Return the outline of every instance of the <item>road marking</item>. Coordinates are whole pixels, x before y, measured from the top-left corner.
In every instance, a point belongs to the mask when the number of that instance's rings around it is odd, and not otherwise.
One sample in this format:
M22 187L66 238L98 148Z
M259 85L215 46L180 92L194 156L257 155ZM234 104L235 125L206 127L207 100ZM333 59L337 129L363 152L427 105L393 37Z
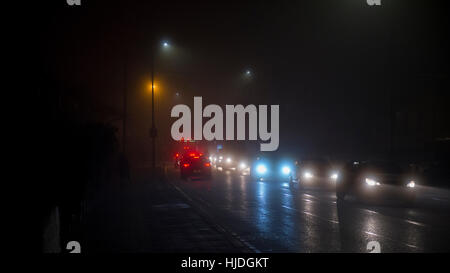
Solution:
M334 220L324 218L319 216L306 211L300 211L294 208L293 208L286 206L283 205L282 207L287 209L292 210L303 213L309 216L317 218L324 221L330 222L334 224L339 224L339 222Z
M383 238L391 241L394 242L402 244L411 248L417 249L421 249L417 246L413 245L399 241L393 239L386 236L385 236L371 232L367 231L363 232L366 233L366 234L374 236Z
M415 225L423 227L427 227L427 225L422 223L406 219L405 222Z
M415 221L407 219L403 219L401 218L388 215L383 214L372 210L367 209L363 209L363 210L368 212L372 214L383 215L381 216L388 217L394 219L400 220L400 221L402 220L410 224L411 224L423 227L427 227L429 225Z

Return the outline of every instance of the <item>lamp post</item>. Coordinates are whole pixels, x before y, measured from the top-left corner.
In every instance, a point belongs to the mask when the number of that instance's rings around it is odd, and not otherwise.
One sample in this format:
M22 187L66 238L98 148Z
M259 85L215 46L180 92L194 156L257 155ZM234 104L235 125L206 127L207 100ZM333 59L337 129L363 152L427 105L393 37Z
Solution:
M151 83L151 94L152 104L151 102L152 118L150 131L151 143L152 147L151 158L151 166L152 176L154 177L155 172L156 168L156 144L157 130L155 125L155 121L154 100L154 59L155 53L154 55L154 51L152 48L152 62Z
M156 143L157 131L155 123L155 98L154 94L155 90L154 76L155 64L155 52L154 41L152 44L152 48L151 52L152 56L152 60L151 85L151 91L152 107L151 105L152 113L152 118L150 132L152 150L151 155L151 163L152 173L154 176L156 169ZM166 41L165 41L163 42L162 43L162 47L165 48L169 48L170 44Z

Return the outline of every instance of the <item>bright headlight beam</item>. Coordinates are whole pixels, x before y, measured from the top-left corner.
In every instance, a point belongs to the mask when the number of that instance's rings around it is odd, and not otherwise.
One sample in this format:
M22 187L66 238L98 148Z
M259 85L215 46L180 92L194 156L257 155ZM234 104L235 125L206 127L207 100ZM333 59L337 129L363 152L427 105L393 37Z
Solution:
M290 174L291 170L289 167L285 166L282 168L282 173L286 175Z
M379 186L380 184L380 183L372 179L368 178L366 178L365 181L367 185L372 186Z
M231 163L232 161L232 159L231 158L227 158L226 161L227 163Z
M241 164L240 162L240 166L239 164L240 169L244 169L248 166L243 162Z
M414 181L410 181L407 185L407 187L412 188L416 187L415 186L415 182Z
M337 173L333 173L330 177L331 179L336 180L338 179L338 174Z
M256 169L259 174L265 174L267 171L267 169L265 165L261 164L259 165L258 165Z
M308 172L305 172L303 176L305 177L303 178L309 179L313 177L313 174L307 171Z

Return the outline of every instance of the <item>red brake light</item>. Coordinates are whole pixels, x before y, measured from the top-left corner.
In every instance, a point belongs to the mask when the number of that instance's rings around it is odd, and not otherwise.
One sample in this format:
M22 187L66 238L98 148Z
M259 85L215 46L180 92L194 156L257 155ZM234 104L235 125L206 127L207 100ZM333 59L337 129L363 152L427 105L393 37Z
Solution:
M207 167L210 167L210 163L205 163L206 168Z
M188 166L189 168L190 164L186 163L182 165L184 166L183 167L187 168Z

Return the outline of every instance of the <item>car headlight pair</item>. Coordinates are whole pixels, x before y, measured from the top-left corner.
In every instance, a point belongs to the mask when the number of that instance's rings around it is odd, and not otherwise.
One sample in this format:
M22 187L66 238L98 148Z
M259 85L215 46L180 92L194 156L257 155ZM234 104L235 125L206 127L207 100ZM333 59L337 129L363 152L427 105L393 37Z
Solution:
M375 180L370 178L366 178L365 181L365 183L369 186L373 187L374 186L379 186L380 184L379 182Z
M337 180L339 177L338 173L334 173L330 175L330 179L335 180Z

